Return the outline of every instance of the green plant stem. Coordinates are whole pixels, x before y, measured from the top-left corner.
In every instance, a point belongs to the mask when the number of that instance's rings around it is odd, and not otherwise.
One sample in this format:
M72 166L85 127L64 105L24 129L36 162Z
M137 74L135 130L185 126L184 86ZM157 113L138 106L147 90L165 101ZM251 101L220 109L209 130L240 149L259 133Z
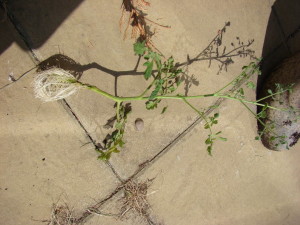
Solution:
M222 98L225 98L238 101L243 101L241 102L253 104L259 106L265 106L265 104L259 103L256 101L251 101L247 100L234 97L233 97L226 95L221 95L218 94L214 95L214 96ZM278 108L267 105L267 107L274 110L283 111L288 111L288 109L282 108Z
M219 93L235 82L239 79L241 75L237 77L229 83L214 93Z
M102 90L95 86L87 84L77 81L76 82L77 84L88 89L100 94L116 102L122 102L123 100L123 98L122 97L118 97L110 94Z
M157 77L155 77L153 81L151 83L145 90L140 96L139 94L139 97L143 97L150 89L154 84L156 80Z
M214 93L219 93L234 83L240 79L242 78L240 77L245 77L246 73L246 71L243 71L242 74L241 74L234 79L226 85Z
M263 125L265 128L266 126L266 125L257 115L257 114L252 111L244 102L240 101L249 112L254 115L255 118L258 119L259 123Z
M258 121L264 128L262 132L262 133L266 132L264 131L267 130L272 133L276 135L277 135L273 130L269 129L267 124L264 123L257 115L257 114L252 111L245 103L241 101L241 102L244 106L250 113L254 115L254 116ZM261 136L260 134L259 136Z
M287 91L288 90L282 90L284 91L277 92L264 97L256 101L256 102L260 102L261 101L269 98L276 95L281 94Z
M118 97L110 94L98 88L98 87L87 84L82 83L78 81L77 80L77 84L88 89L100 94L116 102L128 101L141 100L149 100L150 96L145 97L140 95L139 96L127 97ZM204 94L206 95L187 96L176 95L174 96L157 96L154 98L161 99L190 99L207 97L218 96L214 94Z
M265 106L265 104L259 103L256 101L251 101L230 96L221 94L217 92L216 93L210 94L201 95L189 96L183 96L179 95L171 96L157 96L154 98L159 99L176 99L180 100L195 99L209 97L216 97L225 98L238 101L243 101L241 102L253 104L259 106ZM142 95L130 97L120 97L112 95L98 88L98 87L87 84L82 83L78 81L77 80L77 84L91 90L104 96L116 102L130 101L141 100L149 100L150 97L148 96L145 97ZM288 109L276 108L277 107L267 106L268 108L281 111L288 111ZM146 94L147 88L145 92Z
M209 124L209 122L208 122L206 117L205 117L204 113L201 112L190 103L185 99L182 100L196 112L198 112L196 113L200 115L199 116L207 123L205 124ZM212 131L210 126L208 127L209 129L210 134L212 134Z

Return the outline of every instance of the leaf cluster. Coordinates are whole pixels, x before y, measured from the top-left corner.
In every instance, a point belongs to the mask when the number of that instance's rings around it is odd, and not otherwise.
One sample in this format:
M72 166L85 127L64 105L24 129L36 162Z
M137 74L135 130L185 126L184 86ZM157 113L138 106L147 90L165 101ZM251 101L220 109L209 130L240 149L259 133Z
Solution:
M131 108L129 102L125 105L122 104L124 103L120 103L119 108L118 106L116 110L117 110L115 118L116 118L114 125L115 130L109 135L106 138L104 142L104 150L96 149L96 150L99 154L98 159L104 160L106 161L110 159L112 153L118 153L121 151L118 149L123 147L125 143L123 139L125 130L125 126L127 121L127 115L131 112Z
M209 155L212 155L212 151L213 145L216 140L227 141L227 138L222 137L219 135L223 132L220 131L214 134L209 134L207 140L206 138L205 143L207 146L207 151Z
M217 118L219 117L219 113L215 113L214 115L205 119L206 121L205 125L204 126L205 129L209 129L209 132L208 137L205 141L205 143L207 146L207 150L210 156L212 153L212 148L215 141L218 140L227 141L227 139L223 137L220 136L221 132L222 131L216 132L218 133L213 133L212 131L212 127L217 124L218 124L218 122Z
M154 79L151 86L149 89L153 88L149 98L149 99L146 103L146 108L149 110L157 108L158 103L162 100L155 98L159 95L162 96L173 93L179 87L183 80L180 77L183 71L177 67L172 56L166 60L162 62L162 56L158 53L153 51L145 45L145 42L136 42L134 45L134 52L138 55L143 56L146 62L143 64L146 68L144 72L144 77L147 81L153 75Z

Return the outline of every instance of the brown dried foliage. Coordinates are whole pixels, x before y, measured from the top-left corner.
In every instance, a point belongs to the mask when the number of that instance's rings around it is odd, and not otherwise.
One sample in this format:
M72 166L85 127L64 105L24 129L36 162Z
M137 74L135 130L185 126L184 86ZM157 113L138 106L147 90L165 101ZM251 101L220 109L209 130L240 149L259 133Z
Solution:
M74 218L73 212L68 206L67 204L61 205L56 205L58 204L54 205L53 204L53 208L51 217L50 221L46 221L48 222L48 225L76 225L75 220L75 216Z
M142 216L146 217L150 214L149 213L150 206L147 200L147 191L153 180L153 179L138 183L132 180L128 182L123 186L125 194L123 198L122 197L121 219L127 212L132 211Z
M146 7L150 6L150 3L144 0L123 0L121 8L122 8L122 14L121 16L119 26L120 24L120 30L122 30L122 28L123 24L127 24L126 25L123 38L126 39L129 28L131 28L131 38L134 39L139 39L139 41L145 41L145 43L149 48L153 48L157 50L158 50L153 43L151 39L154 34L155 34L155 30L152 32L149 27L147 23L148 22L160 27L169 28L169 26L165 26L157 23L147 18L145 13ZM128 18L126 23L125 21L125 17L127 16Z

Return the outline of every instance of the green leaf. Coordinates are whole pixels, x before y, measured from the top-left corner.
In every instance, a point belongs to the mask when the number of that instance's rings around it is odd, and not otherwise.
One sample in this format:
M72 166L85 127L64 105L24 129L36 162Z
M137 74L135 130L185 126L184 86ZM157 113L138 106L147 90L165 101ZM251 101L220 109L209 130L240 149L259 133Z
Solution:
M227 138L222 137L218 137L219 139L223 141L227 141Z
M214 118L218 118L219 117L219 113L215 113L214 116Z
M168 107L169 106L165 106L162 111L161 114L164 114Z
M258 135L257 137L256 135L255 140L261 140L261 139Z
M100 154L98 157L99 161L100 160L106 161L109 160L110 156L111 156L111 152L104 152L101 150L99 150Z
M273 93L271 89L268 89L267 92L272 95Z
M177 89L173 86L172 86L168 88L170 89L169 90L172 92L173 92Z
M136 55L144 55L144 54L148 49L145 45L145 41L141 42L138 42L134 43L134 51Z
M206 129L208 129L210 127L209 123L206 123L204 127Z
M244 91L243 88L241 88L240 87L239 92L242 96L244 95Z
M162 86L164 82L165 81L161 79L156 82L156 86L152 93L151 94L149 98L151 100L155 98L160 90L162 89Z
M111 152L117 153L121 152L116 148L114 148ZM121 145L120 147L122 147Z
M212 145L209 145L207 148L207 150L210 156L212 156L212 152L211 154L212 150Z
M208 145L212 143L211 137L210 136L205 140L205 144L207 144Z
M271 141L273 141L277 138L275 136L271 136L269 139Z
M150 62L148 61L144 63L144 66L147 66L146 71L145 69L144 76L147 81L151 76L153 68L153 61Z
M256 87L256 86L252 81L248 81L246 84L248 88L255 89Z
M157 104L161 101L157 99L153 99L155 100L150 100L145 103L146 105L146 109L151 110L155 108L157 108Z
M180 86L180 85L183 81L184 80L178 79L177 78L176 83L177 87Z
M258 114L257 114L259 118L263 118L263 119L267 117L267 115L266 111L262 111Z

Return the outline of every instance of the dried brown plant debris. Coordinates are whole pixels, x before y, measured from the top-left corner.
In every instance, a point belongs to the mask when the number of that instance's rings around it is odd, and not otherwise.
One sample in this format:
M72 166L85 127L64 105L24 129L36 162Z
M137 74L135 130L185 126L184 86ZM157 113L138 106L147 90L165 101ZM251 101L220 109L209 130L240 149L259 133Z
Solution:
M125 216L126 214L127 213L131 211L138 214L139 215L144 217L148 217L149 216L149 212L150 206L147 200L147 192L154 179L155 178L142 182L136 182L132 180L123 185L124 192L125 196L121 199L122 203L121 211L120 216L121 218Z
M165 26L157 23L147 18L145 13L146 7L150 6L150 3L144 0L123 0L121 8L122 10L122 14L121 16L119 26L120 24L120 30L122 30L122 27L124 23L126 25L123 38L126 39L129 28L131 28L131 38L134 39L139 39L139 41L145 41L146 45L150 48L153 48L157 50L151 39L154 34L155 34L155 30L151 32L149 25L146 23L149 22L157 26L163 27L165 28L169 28L169 26ZM125 17L127 17L127 21L125 21Z
M49 225L76 225L75 218L73 214L73 210L69 208L67 204L62 205L54 204L53 205L53 210L52 208L51 218L48 224Z

